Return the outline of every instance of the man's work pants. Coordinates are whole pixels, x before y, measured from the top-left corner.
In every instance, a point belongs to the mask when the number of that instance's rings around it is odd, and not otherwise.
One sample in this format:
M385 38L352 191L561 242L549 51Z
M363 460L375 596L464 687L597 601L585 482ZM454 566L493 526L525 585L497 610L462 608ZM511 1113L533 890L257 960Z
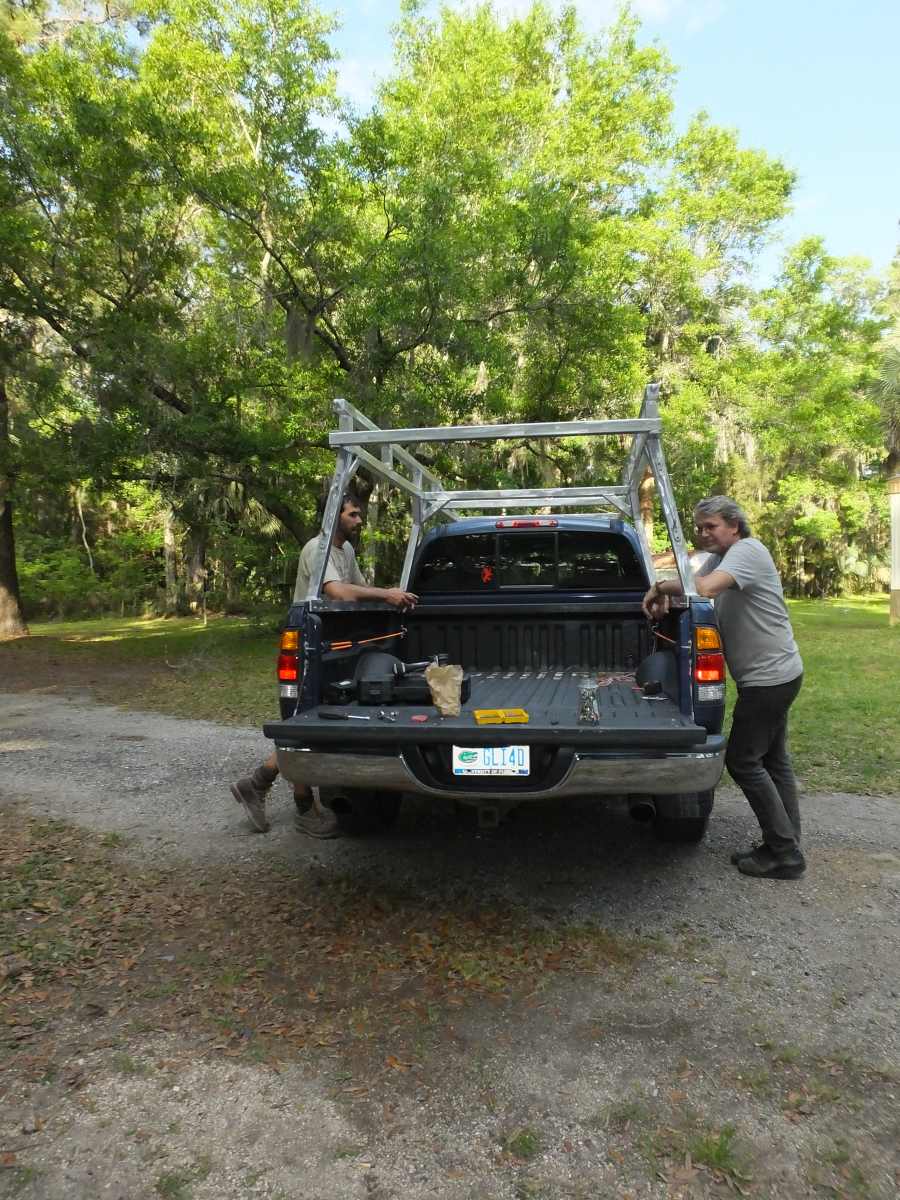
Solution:
M774 853L780 854L800 848L801 824L796 780L787 746L787 721L789 708L800 691L803 675L782 685L739 688L726 754L727 769L746 796L759 822L765 842Z

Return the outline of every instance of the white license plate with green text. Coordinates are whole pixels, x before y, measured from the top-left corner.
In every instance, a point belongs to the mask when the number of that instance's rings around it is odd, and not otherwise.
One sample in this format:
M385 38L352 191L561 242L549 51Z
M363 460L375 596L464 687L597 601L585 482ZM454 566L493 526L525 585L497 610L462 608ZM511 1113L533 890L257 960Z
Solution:
M519 745L496 747L487 746L470 748L452 745L452 768L454 776L528 776L530 772L530 747Z

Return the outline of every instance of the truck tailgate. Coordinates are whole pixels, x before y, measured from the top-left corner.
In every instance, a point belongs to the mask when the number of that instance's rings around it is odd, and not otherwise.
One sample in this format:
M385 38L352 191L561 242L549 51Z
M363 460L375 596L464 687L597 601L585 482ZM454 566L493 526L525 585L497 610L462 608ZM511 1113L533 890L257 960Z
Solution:
M342 711L370 720L321 720L318 705L287 720L266 723L263 731L280 749L298 746L335 750L353 747L375 747L390 744L427 744L455 742L467 745L564 744L575 747L604 747L678 750L704 743L708 732L683 715L670 698L647 698L634 686L620 681L596 688L600 719L595 723L578 721L580 690L597 682L596 672L551 669L538 671L472 672L472 695L457 718L439 718L433 706L384 706L399 715L394 723L378 719L379 707L345 705ZM523 707L529 714L528 724L476 726L472 710L476 708L506 708ZM427 723L414 723L410 719L413 714L429 713Z

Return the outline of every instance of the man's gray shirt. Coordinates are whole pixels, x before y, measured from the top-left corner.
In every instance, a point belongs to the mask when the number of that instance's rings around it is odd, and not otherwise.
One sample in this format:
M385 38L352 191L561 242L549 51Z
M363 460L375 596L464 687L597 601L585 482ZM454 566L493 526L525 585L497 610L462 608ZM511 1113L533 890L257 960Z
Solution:
M338 547L332 544L322 585L332 582L347 582L359 585L365 585L365 581L359 569L354 550L349 541L345 541L343 547ZM317 536L308 541L301 552L294 591L294 603L300 603L306 599L309 591L312 569L317 547L321 539Z
M720 568L731 575L736 583L715 597L715 611L723 642L728 667L738 686L773 686L790 682L803 672L803 664L793 634L783 595L781 580L769 551L757 538L742 538L732 545L723 556L711 555L696 574L703 577Z

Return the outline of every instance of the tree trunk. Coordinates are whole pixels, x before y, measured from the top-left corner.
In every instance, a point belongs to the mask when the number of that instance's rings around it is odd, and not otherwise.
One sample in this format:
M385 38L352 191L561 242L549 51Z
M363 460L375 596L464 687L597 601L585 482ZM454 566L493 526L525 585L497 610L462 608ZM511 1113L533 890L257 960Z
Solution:
M8 638L27 635L29 631L22 612L16 564L12 501L13 479L9 464L10 444L8 399L5 387L5 380L0 375L0 637Z
M91 573L96 575L93 557L87 536L87 530L84 516L82 498L82 490L80 485L76 485L74 492L76 509L80 524L80 538L86 552Z
M384 490L380 482L376 482L375 486L370 494L363 536L364 547L368 561L367 569L364 573L369 584L373 584L378 574L380 551L380 541L378 537L381 521L381 510Z
M222 558L222 572L225 612L240 612L242 597L238 579L234 569L235 564L230 552L226 550Z
M890 598L889 619L891 626L900 622L900 472L888 479L887 487L889 497L891 534L890 577Z
M189 527L187 539L187 594L188 606L191 612L198 613L203 612L207 573L206 561L207 547L207 530L204 526Z
M174 515L170 507L165 509L164 516L164 553L165 575L165 616L173 616L178 614L180 606L180 599L178 583L178 559Z
M309 531L303 523L286 504L282 503L279 498L255 481L247 479L246 484L249 493L256 498L268 512L279 520L287 531L293 535L300 547L304 545L309 535Z
M653 502L656 489L655 480L649 466L645 471L638 490L640 517L648 543L652 548L653 532Z

